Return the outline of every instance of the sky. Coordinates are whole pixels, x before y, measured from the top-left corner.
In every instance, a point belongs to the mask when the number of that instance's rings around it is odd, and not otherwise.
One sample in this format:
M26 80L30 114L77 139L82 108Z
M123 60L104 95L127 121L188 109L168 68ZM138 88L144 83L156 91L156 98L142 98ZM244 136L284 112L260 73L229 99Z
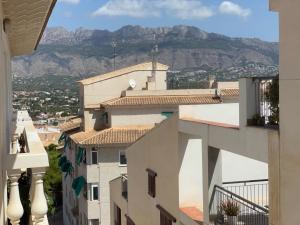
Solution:
M49 27L54 27L61 26L71 30L81 27L92 29L106 29L112 31L116 30L126 25L140 25L146 27L158 27L163 26L186 25L195 26L205 31L223 34L232 37L254 37L269 41L278 41L278 14L274 12L269 12L269 0L232 0L228 1L220 0L58 0L48 24Z

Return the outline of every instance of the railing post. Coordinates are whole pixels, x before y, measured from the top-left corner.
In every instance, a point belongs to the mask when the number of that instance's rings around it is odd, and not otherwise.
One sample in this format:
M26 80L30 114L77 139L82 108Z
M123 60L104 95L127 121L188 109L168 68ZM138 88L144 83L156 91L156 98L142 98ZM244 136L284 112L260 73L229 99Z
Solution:
M32 200L31 213L33 217L34 223L36 225L43 225L45 222L45 217L47 213L48 210L47 203L44 192L43 182L42 178L44 173L40 172L36 173L32 172L33 178L33 184L34 186L33 191L34 191Z
M20 199L19 188L18 180L20 176L20 174L14 174L9 176L10 182L10 193L9 202L7 208L7 215L12 225L19 225L20 221L21 218L24 212L22 204Z

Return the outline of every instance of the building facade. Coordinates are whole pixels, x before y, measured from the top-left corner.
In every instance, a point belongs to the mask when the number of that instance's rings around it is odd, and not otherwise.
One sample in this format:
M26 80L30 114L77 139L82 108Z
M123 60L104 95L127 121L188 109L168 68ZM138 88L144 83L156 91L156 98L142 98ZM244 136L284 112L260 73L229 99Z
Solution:
M203 104L218 104L223 101L237 101L238 91L236 84L230 88L220 90L220 96L216 95L215 89L192 90L166 90L166 72L168 67L158 63L156 68L155 79L153 79L152 63L144 63L80 81L81 105L81 113L80 122L72 120L64 124L61 128L68 137L70 144L66 146L65 155L74 167L73 175L63 180L64 204L64 218L65 224L110 224L110 204L109 181L127 173L127 163L126 148L174 113L178 112L179 105ZM85 189L78 198L71 194L73 179L80 176L85 178L86 184ZM76 160L79 149L83 149L84 158L83 162L76 165Z
M111 224L183 224L187 225L198 224L215 224L217 213L221 203L227 200L226 196L237 195L237 199L231 199L236 202L247 201L250 207L254 206L263 211L258 215L247 208L241 208L241 214L247 210L247 217L239 216L239 224L257 224L264 225L268 223L266 206L272 205L269 201L268 184L269 175L268 152L276 150L276 143L278 143L278 131L246 125L247 118L244 112L249 110L243 100L249 101L249 94L242 91L252 89L249 85L251 79L241 79L240 84L240 104L234 103L224 103L220 104L180 106L179 112L153 129L126 150L128 163L126 176L119 177L110 182L111 196ZM221 194L224 194L222 202L217 202Z

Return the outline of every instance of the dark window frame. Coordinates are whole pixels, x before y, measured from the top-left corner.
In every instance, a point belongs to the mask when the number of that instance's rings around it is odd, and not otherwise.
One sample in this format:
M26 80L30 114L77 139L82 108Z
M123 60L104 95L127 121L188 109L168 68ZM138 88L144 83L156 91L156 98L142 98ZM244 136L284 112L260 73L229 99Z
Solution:
M91 153L91 164L93 165L97 165L99 161L99 153L97 149L96 148L92 148ZM93 154L95 154L96 152L96 162L97 160L96 164L94 161Z
M148 172L148 192L149 196L151 196L153 198L157 197L156 196L156 179L157 173L152 170L148 168L148 169L145 170Z
M126 151L124 150L120 150L119 153L119 166L127 166L127 160ZM123 161L124 160L126 161Z
M126 225L135 225L134 221L126 214L125 213L126 221Z
M159 204L155 206L160 210L160 225L172 225L172 223L176 223L176 218L173 216L166 210L161 206Z

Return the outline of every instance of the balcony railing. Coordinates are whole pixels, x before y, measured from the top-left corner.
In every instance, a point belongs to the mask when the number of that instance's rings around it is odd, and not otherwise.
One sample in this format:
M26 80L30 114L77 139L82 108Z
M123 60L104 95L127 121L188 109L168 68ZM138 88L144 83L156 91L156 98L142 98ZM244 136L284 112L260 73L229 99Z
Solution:
M210 220L214 222L214 224L221 225L235 225L239 224L248 225L268 225L268 209L267 209L256 204L232 192L227 190L223 187L215 186L210 204Z
M9 183L9 198L6 213L12 225L18 225L22 216L24 211L20 198L18 181L22 173L30 170L31 178L30 196L31 208L31 224L42 225L47 224L47 203L44 192L43 181L43 176L45 172L45 167L49 167L48 157L31 119L27 111L18 111L13 122L15 126L14 132L12 136L12 143L7 155L6 154L5 167L8 175Z
M267 128L278 128L279 122L279 86L278 77L268 77L266 78L262 77L257 78L253 78L254 85L255 89L255 100L256 114L252 118L248 119L248 125L259 126L263 126Z
M223 183L223 188L240 196L262 207L268 208L269 204L269 188L268 179L262 179L258 180L251 180L243 181L227 182Z

